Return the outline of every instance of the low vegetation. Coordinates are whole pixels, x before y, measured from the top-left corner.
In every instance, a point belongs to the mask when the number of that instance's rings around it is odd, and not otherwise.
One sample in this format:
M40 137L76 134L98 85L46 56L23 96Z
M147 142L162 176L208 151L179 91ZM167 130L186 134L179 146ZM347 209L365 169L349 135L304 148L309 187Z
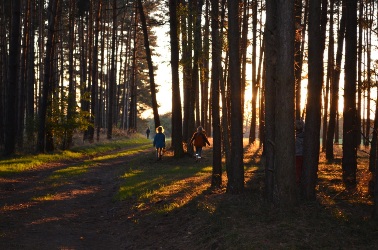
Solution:
M27 156L17 159L0 161L0 173L10 175L23 171L41 167L53 160L73 160L82 159L76 164L70 164L51 173L45 181L54 186L81 176L105 161L111 161L127 156L127 162L119 165L116 178L119 185L112 198L112 204L108 204L113 210L116 203L120 211L112 217L128 227L126 237L136 249L160 248L165 249L330 249L373 249L378 247L378 225L371 219L372 199L368 194L367 186L370 174L367 169L368 156L361 151L359 157L358 188L352 192L344 189L341 179L340 157L333 162L326 162L321 153L316 202L301 202L293 211L284 213L267 202L264 197L264 170L260 165L261 147L245 146L245 193L238 195L230 195L225 192L225 188L217 189L210 188L212 155L211 147L206 149L200 163L189 157L174 159L171 151L167 151L162 161L155 161L153 148L149 139L135 138L122 141L110 142L105 145L95 145L74 149L70 154L64 153L49 156ZM33 197L34 202L53 201L57 193L47 192L43 195ZM223 178L223 188L228 181L225 172ZM122 233L114 225L116 234ZM95 195L97 190L92 190L90 194Z

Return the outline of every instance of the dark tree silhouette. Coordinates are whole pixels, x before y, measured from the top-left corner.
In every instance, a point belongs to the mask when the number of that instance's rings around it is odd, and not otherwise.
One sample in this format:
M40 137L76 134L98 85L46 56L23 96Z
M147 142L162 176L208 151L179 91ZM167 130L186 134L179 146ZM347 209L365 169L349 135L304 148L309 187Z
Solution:
M48 123L48 116L47 118L48 111L51 107L51 102L52 80L52 71L53 65L55 37L55 24L58 4L60 0L53 0L49 2L48 11L48 30L46 46L46 55L44 61L44 74L41 100L39 108L39 126L37 142L37 152L41 153L47 151L49 152L53 150L51 141L52 137L50 125Z
M345 61L345 76L344 99L344 106L343 115L344 119L343 128L343 157L342 161L343 181L347 188L356 188L357 155L356 138L357 134L356 121L357 116L356 111L356 84L357 76L356 78L357 54L357 1L353 0L346 0L346 24L345 47L345 57L349 59Z
M221 58L221 45L219 33L219 0L211 0L211 28L212 50L212 59L211 80L212 105L213 129L213 161L212 180L211 185L214 187L220 187L222 183L222 165L221 142L221 130L220 113L219 106L220 86Z
M309 33L309 68L308 99L306 109L307 113L306 120L304 146L304 153L303 155L304 161L303 165L305 166L302 176L302 187L305 199L312 200L316 199L315 189L319 159L321 115L321 93L323 81L323 45L321 25L321 0L309 0L309 25L308 29Z
M17 126L15 126L17 123L17 113L18 109L13 108L17 106L18 84L19 73L20 57L21 50L20 41L21 33L20 35L20 30L21 0L14 0L12 4L11 29L9 55L9 67L8 82L6 94L5 121L5 133L4 144L5 142L4 154L7 156L11 155L15 153Z
M229 70L231 93L231 165L227 174L228 176L227 191L231 193L241 193L244 189L244 174L243 157L242 114L241 99L240 101L241 91L241 82L240 61L239 48L240 44L239 31L238 6L238 1L228 1L228 9L229 13L228 18L229 23L228 36L228 44L230 65Z

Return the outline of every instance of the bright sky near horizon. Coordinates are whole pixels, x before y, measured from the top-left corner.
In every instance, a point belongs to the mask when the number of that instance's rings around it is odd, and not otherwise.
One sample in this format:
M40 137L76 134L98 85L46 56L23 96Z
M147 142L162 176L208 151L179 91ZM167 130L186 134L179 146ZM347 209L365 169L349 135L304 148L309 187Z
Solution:
M165 32L168 32L169 26L167 23L164 27L160 27L161 31L155 30L158 38L157 43L156 52L160 56L153 56L153 65L159 67L155 73L155 82L158 86L157 100L159 107L159 114L161 115L166 113L171 112L172 102L171 68L170 61L170 46L169 35ZM144 118L152 116L152 111L151 109L144 112L142 116Z

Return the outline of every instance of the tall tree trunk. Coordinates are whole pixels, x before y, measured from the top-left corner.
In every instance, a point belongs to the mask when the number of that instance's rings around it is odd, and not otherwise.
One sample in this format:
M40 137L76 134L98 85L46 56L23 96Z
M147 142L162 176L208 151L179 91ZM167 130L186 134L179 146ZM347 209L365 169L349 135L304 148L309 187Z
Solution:
M357 56L358 60L357 65L357 84L358 88L357 99L357 116L358 114L357 126L359 129L359 133L356 139L357 139L358 146L360 146L362 136L365 135L363 126L363 122L361 121L362 105L362 92L364 91L362 88L362 64L363 60L362 56L363 46L363 32L364 28L360 25L359 24L358 31L358 47ZM364 11L364 6L363 1L359 1L359 20L363 20L364 16L363 17Z
M24 133L25 125L24 121L26 104L26 95L27 69L28 61L27 63L28 56L29 46L30 33L29 35L30 17L30 6L27 4L22 7L22 13L25 13L23 24L22 38L22 48L20 60L20 67L18 92L18 101L17 99L18 104L16 109L18 110L17 125L17 133L16 131L17 137L17 147L21 149L23 147L24 139Z
M193 91L191 96L195 112L195 126L199 126L202 125L202 121L199 119L201 118L200 113L200 108L199 101L200 103L199 82L200 82L199 75L199 71L201 62L202 46L202 35L201 31L202 13L202 7L204 3L203 0L198 0L195 5L196 13L195 11L194 32L194 36L193 59L193 64L191 84L192 91ZM192 128L192 132L194 132L196 128ZM189 131L191 128L189 126Z
M113 122L114 112L115 97L116 77L116 49L117 27L117 0L113 0L113 20L112 33L111 56L110 77L108 91L108 105L107 109L108 113L107 122L107 139L112 139Z
M277 9L278 7L276 1L272 0L266 0L266 22L264 34L265 48L265 68L266 76L264 92L265 102L265 125L264 123L265 139L263 145L263 162L265 166L265 188L268 201L273 202L275 185L274 175L275 169L275 139L275 117L274 119L276 103L275 94L276 92L275 79L277 64L277 35L276 37L277 29Z
M241 99L241 79L240 66L239 45L240 47L238 12L238 1L228 1L229 21L228 44L230 65L229 72L231 92L231 162L232 166L228 174L227 192L234 193L232 194L241 193L244 189L244 177L243 154L243 135L242 124L243 126Z
M366 29L366 64L367 75L366 84L366 118L365 131L365 135L364 146L368 146L370 142L371 120L370 115L371 111L371 77L372 73L371 66L371 36L372 30L370 26L370 24ZM357 137L360 137L361 131L361 126L358 126L359 125L361 124L360 112L357 112L357 119L358 117L357 123ZM369 20L365 20L369 23L373 23L375 21L371 19L373 15L371 12L370 15L366 18ZM358 92L359 93L361 92L361 88L359 85ZM359 1L361 6L362 4L363 6L363 1ZM357 141L359 146L361 142L362 141ZM358 107L360 107L361 103L358 103ZM360 12L362 8L360 8Z
M259 80L257 79L256 72L257 66L256 64L257 60L256 61L257 54L256 50L257 46L257 18L258 14L257 12L258 6L258 2L257 0L253 0L252 5L252 66L251 64L252 70L252 82L251 80L252 88L252 101L251 99L252 105L252 114L250 126L249 141L250 144L254 143L256 139L256 127L257 109L256 111L258 97L257 99L257 97L259 84ZM260 61L258 62L261 62L262 58L262 54L260 54ZM262 48L260 51L263 52Z
M99 45L100 27L100 23L102 8L102 0L100 0L96 3L97 5L95 20L95 26L94 37L95 41L94 42L92 59L93 61L92 73L91 96L91 125L89 128L89 140L92 141L94 140L94 135L95 127L99 125L95 123L98 122L95 118L99 115L97 105L98 107L98 97L97 99L98 93L98 49Z
M321 0L310 0L309 3L309 70L308 97L306 111L306 122L304 144L303 164L305 166L302 176L302 188L305 199L310 200L314 200L316 197L315 189L316 185L319 157L320 143L321 109L321 94L323 78L323 50L324 42L322 34L320 14L321 14Z
M33 135L34 129L33 131L34 117L34 94L35 72L35 14L35 0L29 0L30 10L30 15L29 13L30 19L29 31L30 37L28 43L28 48L29 46L28 52L27 59L28 63L26 71L27 69L26 98L26 137L29 144L33 141Z
M9 52L8 85L6 89L5 124L5 140L4 155L8 156L14 154L15 150L17 133L17 127L14 125L17 124L17 109L13 108L17 106L18 84L19 75L20 49L20 39L21 35L20 30L21 26L20 22L21 10L21 0L16 0L12 2L12 7L11 26Z
M338 122L337 115L339 96L339 85L341 68L342 54L343 49L344 45L345 27L346 22L345 19L345 10L344 12L345 4L345 0L343 0L343 8L342 15L340 21L340 26L338 31L337 44L337 48L335 65L332 79L331 88L331 94L330 111L329 124L327 128L327 132L326 159L331 161L334 157L333 143L335 137L337 138L335 134L338 130L338 125L337 127Z
M129 130L134 130L136 129L137 103L136 99L137 95L137 57L137 50L136 46L133 47L132 58L132 67L130 93L129 123ZM134 44L137 44L137 25L138 21L137 16L139 15L135 15L134 21L133 34L133 40Z
M174 157L182 157L184 152L182 143L183 139L182 134L182 124L181 101L180 89L179 72L179 48L178 29L177 18L178 20L177 11L177 1L171 0L169 2L170 26L170 33L171 55L171 61L172 83L172 145L174 152Z
M54 46L55 42L54 38L55 32L55 25L57 9L58 4L60 0L53 0L49 2L48 11L48 30L46 46L46 55L44 61L44 74L41 100L39 108L39 125L37 145L37 152L42 153L46 151L44 150L50 151L52 150L51 145L51 134L49 133L50 129L48 123L47 111L51 108L51 95L53 74L52 71L54 55Z
M357 152L355 138L357 129L356 126L356 84L357 76L356 78L357 48L357 2L354 0L346 0L346 24L345 47L345 57L349 59L345 61L345 76L344 99L344 106L343 115L344 119L343 128L343 157L342 161L343 181L347 188L356 188Z
M150 86L152 105L153 112L155 125L156 128L160 126L160 120L158 110L158 106L156 96L156 87L154 79L154 75L152 59L151 54L150 45L147 31L147 27L146 18L143 9L142 1L138 0L138 6L142 27L144 38L144 42L146 57L149 73Z
M295 175L294 124L294 90L295 86L294 69L294 40L295 36L294 15L294 0L289 1L278 2L277 29L278 46L277 60L275 104L275 137L276 141L275 162L275 178L277 186L277 202L281 208L288 209L292 208L297 202L295 183Z
M222 184L222 165L221 142L221 125L219 105L220 86L221 66L221 45L219 33L219 0L211 0L211 28L212 50L212 67L211 80L212 105L213 129L213 160L212 177L211 186L219 188Z
M209 101L211 104L211 96L209 97L209 60L210 28L209 11L210 0L206 0L205 15L205 21L203 38L203 52L201 58L202 58L201 69L201 101L201 120L207 134L210 135L212 134L211 125L211 106L209 105Z
M325 114L329 114L326 112L328 109L328 97L330 99L329 103L330 103L330 114L332 107L332 102L334 97L332 96L334 77L334 20L333 16L334 10L334 0L330 0L330 21L329 36L328 57L327 70L326 91L326 95L325 100L327 100L325 103L326 105L327 103L327 107L324 108L325 112ZM327 150L327 139L328 127L326 123L327 123L327 117L328 116L324 115L323 122L323 133L322 150L325 151ZM329 118L329 122L330 124L331 114ZM332 137L333 139L333 135L331 135Z
M6 24L7 22L5 12L5 3L3 0L0 4L0 132L0 149L3 149L4 144L5 130L5 116L6 114L5 109L6 103L5 88L8 83L7 74L8 69L7 58L8 58L7 39Z
M375 195L378 195L374 193L374 190L377 182L376 181L376 170L378 166L377 152L378 130L378 116L376 115L374 121L374 126L372 136L372 140L370 149L369 160L369 171L372 173L369 182L369 188L368 192L375 197ZM378 210L378 204L376 203L377 199L375 199L375 203L374 205L377 212ZM377 114L378 114L378 105L376 105L375 114ZM378 88L377 90L377 95L378 93ZM377 213L376 216L378 215Z
M191 41L191 29L192 25L188 18L192 15L188 12L187 15L181 14L181 30L180 28L181 34L181 38L182 56L181 56L183 71L182 69L183 74L182 79L183 77L183 115L184 113L183 120L183 140L187 142L190 138L189 131L189 120L190 106L189 102L190 96L190 92L191 74L190 74L192 66L191 61L191 52L192 48ZM186 13L183 11L188 8L188 3L185 1L180 1L180 13Z

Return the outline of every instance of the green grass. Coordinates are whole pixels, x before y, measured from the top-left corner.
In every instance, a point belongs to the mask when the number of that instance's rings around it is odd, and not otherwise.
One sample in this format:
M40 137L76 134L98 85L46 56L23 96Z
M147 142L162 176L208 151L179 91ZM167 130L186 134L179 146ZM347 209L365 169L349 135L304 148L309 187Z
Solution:
M138 163L141 164L141 159L135 159L129 164L137 168L128 170L121 178L125 181L120 188L117 199L122 200L130 198L136 198L137 200L150 199L156 193L162 193L167 192L172 189L176 182L192 176L199 176L204 175L208 176L211 172L211 166L198 166L166 165L163 167L148 167L147 169L141 168L143 169L138 168Z
M47 163L56 162L66 160L81 159L79 158L87 157L92 158L97 157L97 160L101 160L113 158L128 154L135 153L135 150L142 150L151 146L151 141L144 138L134 138L130 139L117 140L101 143L95 143L78 147L75 147L70 150L60 151L50 154L27 155L23 155L8 159L0 159L0 177L8 176L14 174L38 168L38 167ZM134 148L138 148L138 149L117 153L110 154L110 152L125 148ZM107 153L107 155L100 156L105 153ZM140 146L144 146L141 149Z

